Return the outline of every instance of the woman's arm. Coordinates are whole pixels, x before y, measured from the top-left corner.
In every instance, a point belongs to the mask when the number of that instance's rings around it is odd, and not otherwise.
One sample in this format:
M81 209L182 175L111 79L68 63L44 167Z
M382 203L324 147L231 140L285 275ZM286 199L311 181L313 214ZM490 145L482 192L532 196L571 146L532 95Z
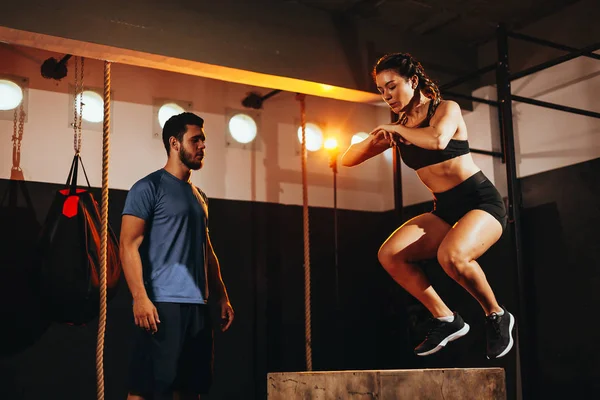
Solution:
M408 128L402 125L390 124L382 125L373 130L370 134L376 134L378 131L383 130L397 134L412 144L426 149L437 150L444 149L455 134L461 117L461 111L459 106L456 102L450 101L445 101L439 105L434 117L430 123L430 126L422 128Z
M341 161L342 165L349 167L357 165L381 153L392 146L392 136L387 132L381 130L373 134L358 143L351 145L342 156Z

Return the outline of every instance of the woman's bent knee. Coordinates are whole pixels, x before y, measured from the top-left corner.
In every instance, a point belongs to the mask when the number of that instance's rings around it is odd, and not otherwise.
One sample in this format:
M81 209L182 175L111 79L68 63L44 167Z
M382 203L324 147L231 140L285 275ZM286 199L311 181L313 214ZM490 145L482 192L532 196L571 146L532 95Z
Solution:
M440 248L437 255L438 262L447 274L456 281L462 280L465 276L469 274L470 264L471 260L459 249L450 249Z
M379 261L388 274L394 278L397 282L404 282L407 278L409 281L415 272L413 266L404 256L401 252L392 252L385 249L381 249L378 254Z
M389 268L394 268L394 266L405 264L408 262L404 249L398 249L391 245L386 243L381 246L378 252L378 259L380 263L386 270Z

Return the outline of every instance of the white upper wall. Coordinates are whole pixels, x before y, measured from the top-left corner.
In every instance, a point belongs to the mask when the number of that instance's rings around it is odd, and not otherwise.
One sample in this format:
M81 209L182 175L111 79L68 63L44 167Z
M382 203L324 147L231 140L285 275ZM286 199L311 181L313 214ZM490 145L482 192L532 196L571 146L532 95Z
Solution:
M600 157L600 119L565 112L522 103L513 102L515 138L517 150L518 176L523 177L591 160ZM596 60L585 58L579 58L512 82L512 94L539 100L600 113L600 63Z
M161 140L156 138L155 99L171 99L192 102L192 110L206 119L207 155L204 169L194 174L193 180L212 198L217 198L302 205L301 162L296 127L300 119L299 104L292 93L281 93L267 100L259 113L259 144L254 151L230 144L226 130L227 116L231 109L242 110L241 100L251 89L266 94L268 90L156 70L113 64L112 79L113 100L112 115L110 187L127 190L138 179L164 165L166 156ZM61 56L36 49L0 45L0 74L29 78L28 119L25 125L21 162L27 180L63 184L66 179L73 154L73 129L69 126L73 117L70 89L74 70L71 63L69 77L58 83L40 77L39 66L49 56ZM600 157L599 120L523 104L514 103L514 119L519 177L525 176ZM579 58L514 82L512 87L515 94L597 111L600 67L594 60ZM338 178L338 206L345 209L384 211L394 208L391 152L384 154L353 168L340 167ZM348 146L352 135L360 131L368 132L376 125L390 121L388 108L307 96L307 120L321 124L326 134L338 134L342 151ZM497 111L494 107L475 103L474 110L462 112L468 127L471 148L500 151ZM321 151L309 154L308 164L309 202L311 206L333 207L332 171L328 166L328 155ZM101 183L101 129L84 129L82 156L93 187ZM13 129L12 114L4 112L0 121L0 178L9 178L12 161L11 137ZM403 202L406 206L432 200L431 195L412 171L402 163ZM505 165L489 156L473 154L475 161L502 193L506 194ZM102 62L86 59L85 85L98 89L102 88ZM476 91L473 95L495 99L495 87L485 87Z
M262 201L287 204L302 204L301 161L296 129L300 119L300 106L293 93L281 93L265 101L263 110L259 111L259 143L255 151L228 144L227 115L230 109L242 110L241 101L251 89L266 94L266 90L219 81L142 68L112 64L112 90L110 176L110 187L128 190L135 181L164 165L166 154L161 139L153 136L156 131L154 99L171 99L192 102L192 110L204 118L207 135L207 149L204 169L193 174L193 181L214 198ZM73 129L68 125L74 120L69 87L73 85L74 65L69 63L69 76L60 82L43 79L38 68L47 57L58 55L39 50L0 45L0 73L29 78L27 117L22 145L21 165L27 180L61 184L65 182L73 155ZM392 166L388 158L380 156L353 168L340 167L338 178L338 207L348 209L381 211L393 208ZM389 113L381 107L313 97L306 97L306 121L319 123L326 134L338 135L343 151L349 144L352 135L359 131L369 132L374 126L389 121ZM311 206L333 207L332 171L328 165L328 154L324 150L308 155L309 202ZM102 131L99 127L83 131L82 157L92 186L101 186ZM0 120L0 139L3 143L0 155L0 178L9 178L12 161L12 113L3 113L9 120ZM85 86L101 89L103 84L101 61L85 59Z

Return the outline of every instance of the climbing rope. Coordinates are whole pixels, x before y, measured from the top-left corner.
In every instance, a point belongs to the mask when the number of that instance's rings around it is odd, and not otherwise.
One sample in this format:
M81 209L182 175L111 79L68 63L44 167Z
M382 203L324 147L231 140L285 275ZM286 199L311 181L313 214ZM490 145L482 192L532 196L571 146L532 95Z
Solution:
M100 272L100 309L98 329L96 358L97 378L97 396L98 400L104 400L104 368L103 364L104 352L104 342L107 312L107 249L108 219L108 212L109 192L108 183L110 132L110 103L111 63L105 60L104 67L104 111L103 134L102 182L101 211L101 237Z
M302 153L302 174L303 196L303 221L304 243L304 261L305 283L305 346L307 371L312 371L312 350L311 327L311 285L310 262L309 220L308 199L307 176L307 159L306 136L306 124L305 95L297 93L296 100L300 102L301 116L302 140L302 145L301 149Z

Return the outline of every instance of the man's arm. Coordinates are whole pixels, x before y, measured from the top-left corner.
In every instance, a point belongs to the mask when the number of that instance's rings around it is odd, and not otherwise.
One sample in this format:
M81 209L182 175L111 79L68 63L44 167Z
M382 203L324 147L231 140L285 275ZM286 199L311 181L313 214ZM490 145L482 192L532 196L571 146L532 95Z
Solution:
M141 258L139 252L139 248L144 238L145 222L143 219L130 215L123 215L120 236L120 254L123 270L128 286L133 298L134 304L133 310L136 325L142 328L149 329L156 333L159 320L157 310L148 297L143 280L143 272Z
M209 288L212 293L216 294L218 302L224 301L229 302L227 291L221 275L220 266L218 259L214 251L208 232L207 233L208 255L208 270Z
M234 315L225 285L223 281L220 269L220 265L211 242L209 234L207 230L208 262L208 272L207 270L209 288L210 292L216 295L218 304L220 306L222 322L222 329L223 331L227 330L233 321Z
M144 236L145 221L137 217L125 214L122 218L122 223L120 237L120 253L124 274L131 293L134 300L141 297L147 297L147 293L143 282L143 278L141 258L139 252L139 248L143 240Z

